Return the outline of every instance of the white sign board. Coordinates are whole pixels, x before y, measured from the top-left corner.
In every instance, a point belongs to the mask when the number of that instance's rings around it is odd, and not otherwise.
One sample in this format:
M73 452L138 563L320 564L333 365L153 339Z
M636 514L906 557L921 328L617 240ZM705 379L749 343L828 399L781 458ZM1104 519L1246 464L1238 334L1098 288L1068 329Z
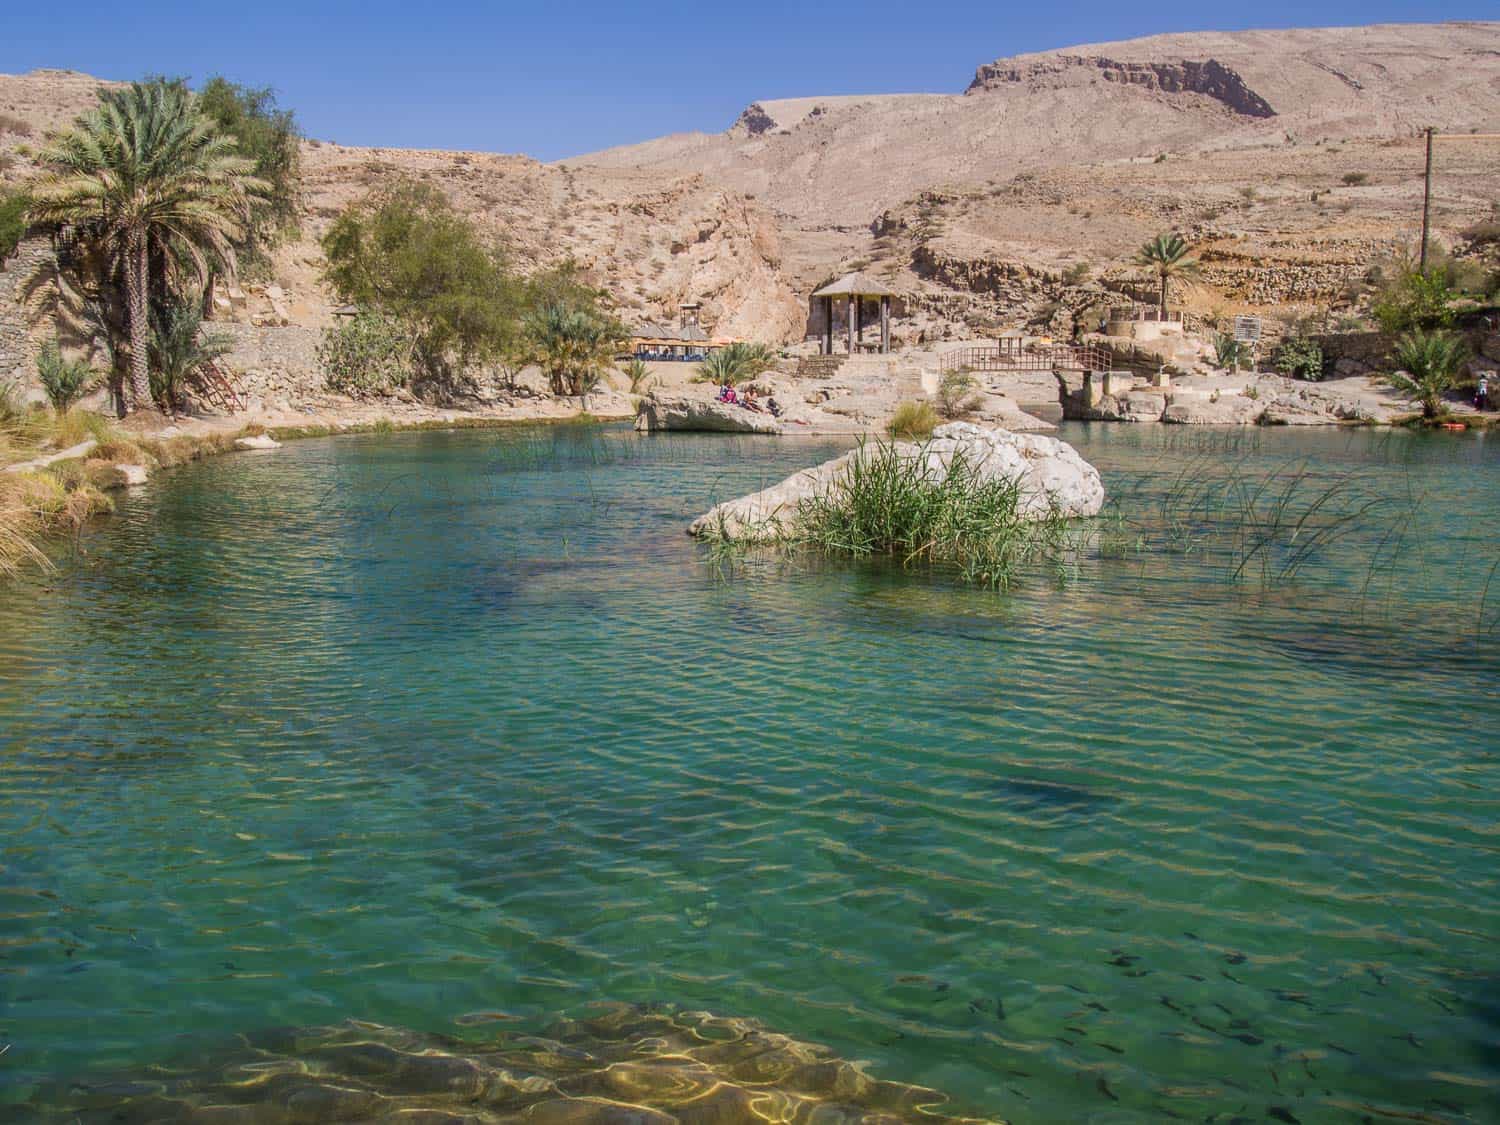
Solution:
M1236 316L1234 323L1234 339L1240 342L1255 343L1261 339L1262 323L1261 317L1256 316Z

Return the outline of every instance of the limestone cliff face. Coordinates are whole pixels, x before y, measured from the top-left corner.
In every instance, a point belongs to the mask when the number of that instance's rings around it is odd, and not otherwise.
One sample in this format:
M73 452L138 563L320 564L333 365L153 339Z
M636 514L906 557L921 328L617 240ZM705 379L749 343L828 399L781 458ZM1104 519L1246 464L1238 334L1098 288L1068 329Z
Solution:
M1170 62L1124 62L1101 56L1057 55L1044 60L1022 63L1012 60L1002 60L979 67L966 92L970 94L992 91L1013 84L1040 85L1049 81L1090 80L1094 78L1171 95L1196 94L1217 101L1236 114L1252 118L1276 117L1276 112L1266 100L1248 86L1238 72L1212 58L1201 60L1186 59Z

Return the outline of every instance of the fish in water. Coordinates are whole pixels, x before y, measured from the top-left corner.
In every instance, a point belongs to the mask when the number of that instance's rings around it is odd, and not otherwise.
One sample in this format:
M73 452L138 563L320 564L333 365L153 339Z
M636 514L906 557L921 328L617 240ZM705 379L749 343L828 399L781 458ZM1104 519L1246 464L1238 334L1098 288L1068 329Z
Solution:
M1356 1053L1330 1041L1324 1044L1331 1049L1347 1056L1353 1057Z
M1197 941L1203 941L1202 937L1191 931L1184 931L1184 936Z
M1142 958L1138 955L1129 955L1119 954L1119 951L1114 951L1118 954L1107 963L1121 967L1130 967Z
M1120 1055L1126 1054L1124 1050L1114 1045L1100 1041L1098 1041L1097 1045L1115 1054Z
M1110 1012L1109 1008L1101 1003L1096 1001L1090 1001L1084 1006L1086 1007L1101 1012Z
M1077 816L1103 811L1119 803L1116 798L1097 793L1085 787L1066 783L1024 778L1001 778L991 783L991 788L1008 799L1016 807L1024 811L1048 812Z
M1243 964L1247 959L1246 955L1240 952L1235 952L1225 955L1225 960L1232 965L1236 965Z
M1276 1106L1268 1107L1267 1115L1276 1120L1288 1123L1288 1125L1300 1125L1300 1119L1293 1115L1290 1110L1283 1107Z
M1243 1043L1247 1045L1256 1046L1264 1043L1264 1039L1253 1034L1247 1033L1226 1035L1226 1037Z
M1106 1080L1103 1076L1098 1076L1096 1083L1096 1088L1101 1093L1113 1101L1118 1101L1119 1099L1110 1088Z

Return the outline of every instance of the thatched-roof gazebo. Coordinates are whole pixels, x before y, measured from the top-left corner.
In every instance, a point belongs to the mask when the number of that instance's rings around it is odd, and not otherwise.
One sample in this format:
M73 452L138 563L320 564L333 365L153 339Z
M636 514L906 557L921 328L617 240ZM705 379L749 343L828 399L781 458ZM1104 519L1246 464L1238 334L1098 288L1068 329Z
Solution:
M822 298L824 305L824 328L821 348L822 354L833 355L833 307L835 298L845 298L847 302L847 349L849 354L854 354L863 340L863 306L866 299L879 299L881 337L879 350L883 355L890 352L890 310L893 291L877 280L857 270L814 291L813 298Z

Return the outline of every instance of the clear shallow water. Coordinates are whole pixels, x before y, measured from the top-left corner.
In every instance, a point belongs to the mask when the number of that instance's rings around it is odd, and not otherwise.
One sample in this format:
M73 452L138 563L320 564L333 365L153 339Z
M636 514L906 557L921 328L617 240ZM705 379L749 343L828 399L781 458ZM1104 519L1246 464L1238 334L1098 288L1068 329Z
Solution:
M504 1012L526 1028L599 1000L670 1003L746 1018L872 1064L874 1074L946 1090L959 1110L1022 1121L1233 1118L1344 1122L1391 1111L1443 1121L1500 1119L1496 604L1479 602L1500 545L1500 446L1478 438L1080 426L1064 431L1141 513L1184 466L1198 474L1229 458L1250 475L1298 464L1421 501L1398 566L1370 575L1380 528L1347 539L1291 586L1230 585L1208 550L1086 562L1063 589L1042 578L1001 595L871 566L750 564L717 574L681 528L705 507L838 451L829 443L583 432L423 434L294 443L274 455L224 458L164 474L86 544L86 555L40 595L7 590L0 614L0 1072L0 1102L20 1103L56 1079L135 1070L262 1027L364 1020L478 1038L467 1013Z

